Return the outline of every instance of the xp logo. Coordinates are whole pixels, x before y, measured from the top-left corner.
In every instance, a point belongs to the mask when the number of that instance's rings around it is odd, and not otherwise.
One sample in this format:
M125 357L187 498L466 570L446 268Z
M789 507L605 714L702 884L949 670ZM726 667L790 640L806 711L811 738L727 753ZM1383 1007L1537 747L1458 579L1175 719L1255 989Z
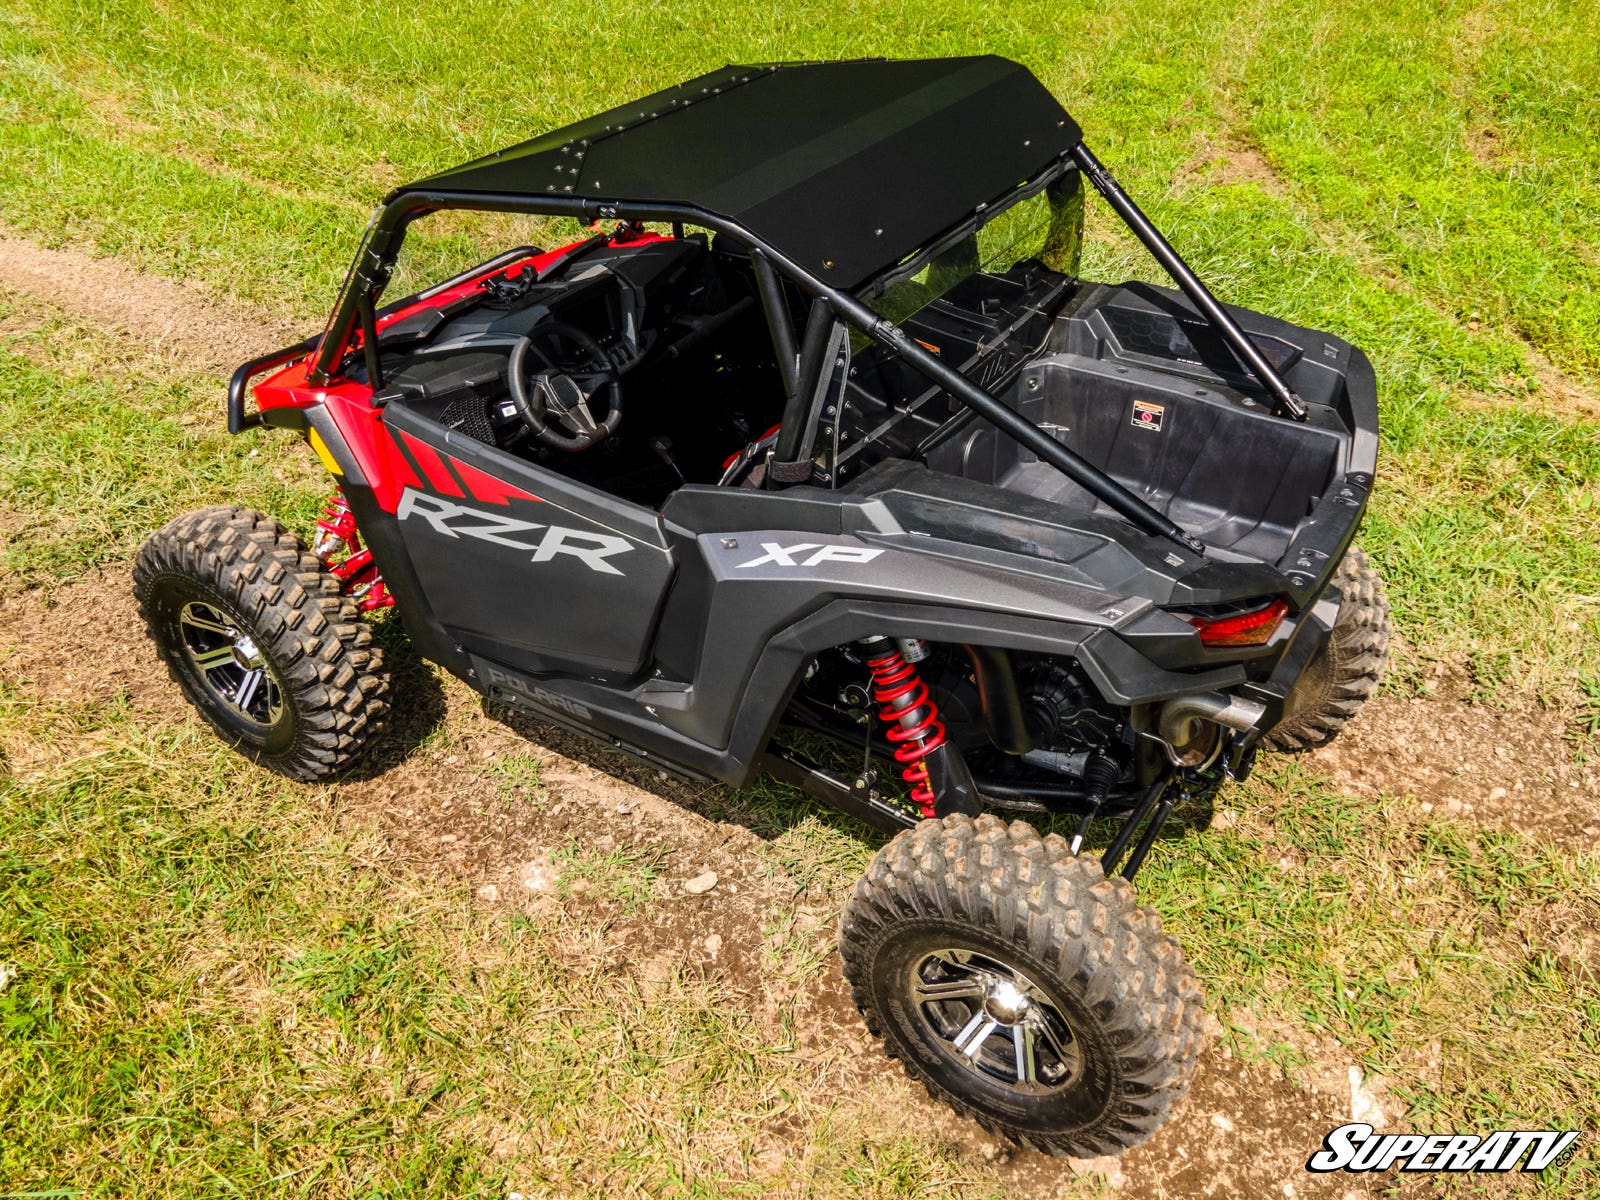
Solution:
M533 563L547 562L559 555L574 556L595 572L617 575L625 574L605 560L633 549L625 538L555 526L548 526L462 505L407 487L397 508L397 518L402 521L415 517L424 521L437 532L452 538L463 536L522 550L531 550ZM542 529L547 532L531 539L517 536Z
M882 554L883 550L873 548L805 543L789 546L763 542L760 547L765 551L764 555L736 565L736 570L768 565L790 567L813 567L827 562L844 563L866 563ZM808 557L797 559L808 552Z

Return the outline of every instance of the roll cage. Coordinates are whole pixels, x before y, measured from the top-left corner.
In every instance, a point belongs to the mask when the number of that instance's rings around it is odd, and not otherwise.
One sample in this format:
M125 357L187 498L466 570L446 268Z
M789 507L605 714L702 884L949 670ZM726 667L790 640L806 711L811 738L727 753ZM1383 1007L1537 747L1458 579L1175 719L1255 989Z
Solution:
M693 200L601 199L574 194L571 184L537 190L486 190L484 186L510 178L498 154L391 193L371 221L322 336L242 365L229 386L229 430L237 432L261 419L244 411L244 392L251 378L270 368L311 354L308 382L324 386L341 378L354 351L364 355L369 381L381 388L377 331L378 305L411 222L436 211L465 210L573 218L587 225L609 220L700 227L747 246L782 377L786 401L768 480L780 484L811 456L821 411L823 369L845 327L877 343L1142 530L1202 555L1205 545L1127 488L953 368L867 304L886 279L974 231L999 211L1081 173L1159 263L1267 392L1276 415L1304 422L1308 410L1258 348L1083 141L1076 125L1057 107L1066 144L1028 176L979 201L916 245L892 239L875 248L884 261L854 288L840 287L800 261L795 245L810 251L818 244L814 229L793 240L752 228L752 218L733 218ZM642 111L633 126L598 124L607 113L512 149L534 164L581 144L586 149L608 137L620 143L633 131L685 110L688 102L673 99L664 112ZM799 343L783 297L781 275L812 301ZM502 264L497 260L389 306L396 309ZM1024 76L1034 89L1050 98L1023 68L1003 62L1004 77ZM746 72L723 85L730 91L768 68L727 68ZM764 231L773 227L772 204L757 211ZM919 180L899 180L910 205ZM886 136L873 147L907 148ZM955 64L1004 60L941 60ZM637 103L641 110L667 93Z

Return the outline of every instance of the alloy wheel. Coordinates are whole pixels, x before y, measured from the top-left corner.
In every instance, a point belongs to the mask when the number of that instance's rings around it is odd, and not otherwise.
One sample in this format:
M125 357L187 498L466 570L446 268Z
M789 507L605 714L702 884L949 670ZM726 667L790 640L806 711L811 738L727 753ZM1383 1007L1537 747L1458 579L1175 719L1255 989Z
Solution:
M993 957L962 949L936 950L919 958L910 969L910 995L917 1017L957 1061L990 1080L1032 1097L1056 1091L1074 1084L1083 1070L1083 1059L1070 1026L1057 1004L1026 974Z
M178 617L184 649L207 688L222 705L252 723L262 726L275 725L283 715L283 692L276 675L251 636L234 619L218 607L200 600L184 604Z

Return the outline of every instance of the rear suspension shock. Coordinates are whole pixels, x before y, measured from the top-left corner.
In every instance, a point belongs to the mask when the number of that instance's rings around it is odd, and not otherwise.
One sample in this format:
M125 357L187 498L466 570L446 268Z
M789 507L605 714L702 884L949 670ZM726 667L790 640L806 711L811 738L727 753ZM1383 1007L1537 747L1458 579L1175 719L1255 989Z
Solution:
M880 717L889 727L885 735L895 747L894 757L902 766L901 776L912 788L910 795L925 817L934 817L936 799L925 758L945 743L946 731L928 689L904 651L887 638L875 637L863 641L873 682L873 697L880 706Z
M342 491L336 491L325 503L322 518L317 521L312 551L339 582L342 591L356 601L360 611L367 612L393 605L394 599L387 589L369 550L362 547L354 515Z

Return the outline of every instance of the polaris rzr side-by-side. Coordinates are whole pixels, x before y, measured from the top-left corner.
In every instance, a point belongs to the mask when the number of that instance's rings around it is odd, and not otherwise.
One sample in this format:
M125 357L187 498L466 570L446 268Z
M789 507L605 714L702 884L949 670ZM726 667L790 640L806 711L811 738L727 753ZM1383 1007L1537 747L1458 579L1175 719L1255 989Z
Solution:
M1076 123L1026 69L1000 58L728 67L392 192L374 218L322 334L240 367L227 394L230 431L266 424L303 434L338 486L309 546L270 518L229 506L179 516L144 544L134 586L152 634L186 695L220 734L260 764L305 781L348 767L381 726L389 686L362 614L393 605L417 650L489 697L688 777L742 787L764 770L896 836L877 854L839 927L844 972L868 1025L930 1090L991 1129L1055 1154L1114 1153L1154 1133L1188 1085L1203 1019L1195 974L1129 885L1175 806L1246 776L1260 747L1303 748L1331 739L1377 685L1390 635L1383 589L1352 542L1372 487L1378 441L1374 377L1366 357L1342 339L1218 303L1091 152ZM406 298L380 305L411 223L448 210L577 218L598 232L552 251L520 244ZM1093 284L1077 276L1084 195L1096 190L1179 286ZM1084 847L1097 817L1115 829L1099 854ZM1068 835L1040 836L1025 820L1061 817Z

